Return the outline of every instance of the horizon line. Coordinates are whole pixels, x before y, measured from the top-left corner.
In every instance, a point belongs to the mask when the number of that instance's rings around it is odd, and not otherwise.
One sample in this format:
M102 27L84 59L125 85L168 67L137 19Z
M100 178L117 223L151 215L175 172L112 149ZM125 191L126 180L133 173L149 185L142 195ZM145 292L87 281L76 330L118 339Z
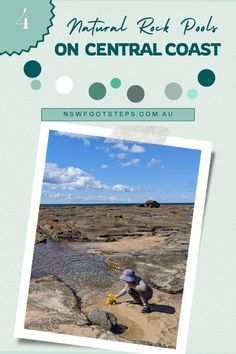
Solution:
M144 202L95 202L93 203L84 202L80 203L40 203L40 205L143 205L146 203ZM162 204L194 204L194 201L190 201L186 202L157 202L161 205Z

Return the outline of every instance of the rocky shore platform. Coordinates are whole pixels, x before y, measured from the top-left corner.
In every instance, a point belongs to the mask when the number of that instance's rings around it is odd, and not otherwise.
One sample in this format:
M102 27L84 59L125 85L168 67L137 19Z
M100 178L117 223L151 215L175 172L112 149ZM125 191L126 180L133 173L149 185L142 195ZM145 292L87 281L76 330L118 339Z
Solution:
M192 217L193 206L181 204L163 205L159 208L146 207L142 205L100 205L54 206L44 206L40 208L37 229L36 242L42 242L47 238L57 241L76 241L89 242L100 241L113 242L128 237L139 238L137 237L158 235L162 237L169 236L176 234L189 234Z
M89 337L153 345L164 347L175 348L179 319L193 213L193 205L181 204L171 204L158 207L148 207L138 205L44 206L40 208L38 222L31 281L30 286L25 327L31 329ZM122 297L117 305L106 307L105 300L108 292L116 293L123 287L123 283L118 280L121 273L125 268L131 268L151 284L154 290L154 295L151 301L151 314L141 314L140 306L129 304L129 296ZM101 316L105 322L112 317L112 329L96 322L91 322L91 312L96 309L95 316ZM116 320L110 315L96 313L97 309L114 315Z

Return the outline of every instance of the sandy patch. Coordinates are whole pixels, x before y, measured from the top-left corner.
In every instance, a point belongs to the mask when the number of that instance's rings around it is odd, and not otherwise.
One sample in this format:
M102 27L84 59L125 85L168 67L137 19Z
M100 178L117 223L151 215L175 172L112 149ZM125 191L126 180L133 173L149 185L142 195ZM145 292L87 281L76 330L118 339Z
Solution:
M107 253L107 254L114 253L122 252L143 251L152 248L152 247L163 243L165 239L165 237L155 236L145 236L147 237L131 238L127 238L119 241L113 242L99 242L99 244L92 245L91 249L87 251L92 254L96 254Z
M118 318L118 323L128 328L120 336L127 340L137 342L150 342L156 345L171 347L176 347L176 343L179 319L182 296L182 294L168 294L154 289L153 297L150 302L152 312L148 314L141 313L142 306L138 305L129 304L130 297L127 295L123 296L116 305L106 307L104 299L97 300L97 302L83 308L82 311L86 314L93 308L101 308L114 314ZM116 293L118 288L122 285L118 283L110 290Z

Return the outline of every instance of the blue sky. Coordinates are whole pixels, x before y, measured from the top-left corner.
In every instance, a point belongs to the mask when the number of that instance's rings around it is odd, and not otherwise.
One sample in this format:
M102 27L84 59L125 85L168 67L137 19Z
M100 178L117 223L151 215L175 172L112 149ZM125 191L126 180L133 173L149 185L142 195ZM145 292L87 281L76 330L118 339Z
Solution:
M107 139L60 132L50 131L47 151L41 200L41 204L49 204L110 203L142 203L149 199L153 199L163 203L185 203L194 202L201 151L197 150L160 145Z

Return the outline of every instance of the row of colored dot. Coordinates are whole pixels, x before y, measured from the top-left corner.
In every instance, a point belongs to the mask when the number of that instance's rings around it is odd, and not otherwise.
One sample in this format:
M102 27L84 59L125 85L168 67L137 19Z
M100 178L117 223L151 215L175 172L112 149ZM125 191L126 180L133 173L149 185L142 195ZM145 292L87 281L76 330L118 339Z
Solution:
M73 82L71 78L66 76L60 76L56 81L56 89L59 93L63 94L67 94L71 92L73 88ZM215 81L215 75L213 71L209 69L204 69L199 72L198 77L198 81L201 86L208 87L213 85ZM105 97L106 93L106 88L104 84L98 82L92 83L89 88L89 96L95 100L100 100ZM32 60L25 63L24 68L24 72L27 77L34 78L38 77L40 74L42 69L40 63L34 60ZM182 96L183 88L177 83L173 82L168 84L165 88L165 93L166 97L172 100L176 100ZM127 96L130 101L136 103L142 101L145 95L144 89L138 85L132 85L127 91ZM187 97L191 99L195 99L198 94L197 90L191 87L187 92ZM110 83L112 88L116 89L121 86L121 80L118 78L113 78ZM38 80L33 80L31 83L31 88L38 91L41 87L41 82Z

